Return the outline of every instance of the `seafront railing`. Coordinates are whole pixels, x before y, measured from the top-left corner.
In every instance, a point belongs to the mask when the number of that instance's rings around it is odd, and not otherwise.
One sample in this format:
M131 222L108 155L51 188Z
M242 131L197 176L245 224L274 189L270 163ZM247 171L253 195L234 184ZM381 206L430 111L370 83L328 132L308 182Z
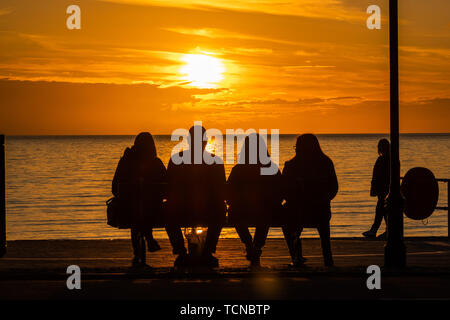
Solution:
M450 213L449 209L450 197L450 179L446 179L438 178L435 180L438 182L442 182L447 183L447 206L438 206L437 205L436 210L447 210L448 214L448 237L450 240Z

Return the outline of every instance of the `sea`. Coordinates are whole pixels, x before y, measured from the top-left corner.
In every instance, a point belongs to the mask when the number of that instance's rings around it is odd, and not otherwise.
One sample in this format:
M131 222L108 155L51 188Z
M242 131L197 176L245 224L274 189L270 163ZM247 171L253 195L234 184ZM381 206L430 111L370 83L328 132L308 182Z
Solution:
M108 135L84 136L6 136L6 149L7 240L60 239L129 239L129 230L119 230L106 225L106 200L111 197L111 183L117 164L125 149L133 144L134 136L118 136ZM372 170L377 157L377 141L389 135L372 135L351 134L343 135L327 134L318 136L322 149L334 162L339 184L339 191L332 203L331 237L360 237L361 233L369 229L374 219L376 199L369 195ZM400 139L401 172L403 176L412 167L425 167L431 170L437 178L450 178L450 134L401 134ZM448 231L448 211L436 211L424 221L415 221L405 217L405 236L446 236ZM286 161L293 157L296 135L280 135L278 152L274 147L271 154L282 169ZM172 153L177 151L179 141L172 141L170 135L156 135L155 139L158 155L166 166ZM439 183L440 194L439 206L447 206L448 183ZM224 238L238 238L234 228L225 228L220 236ZM282 233L279 228L271 228L269 238L282 238ZM302 237L319 237L316 229L305 229ZM163 229L154 229L154 238L168 238ZM220 154L222 149L216 141L207 147ZM225 164L227 177L234 164ZM384 221L379 232L385 231ZM235 146L237 154L239 146Z

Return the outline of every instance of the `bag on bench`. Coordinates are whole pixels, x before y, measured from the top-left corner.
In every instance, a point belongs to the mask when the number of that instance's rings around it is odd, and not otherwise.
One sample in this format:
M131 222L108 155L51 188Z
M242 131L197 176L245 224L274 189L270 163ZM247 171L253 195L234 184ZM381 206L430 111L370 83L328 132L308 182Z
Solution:
M113 227L120 229L126 229L131 228L131 220L130 215L124 212L124 206L122 202L116 197L112 197L106 201L107 209L107 224Z

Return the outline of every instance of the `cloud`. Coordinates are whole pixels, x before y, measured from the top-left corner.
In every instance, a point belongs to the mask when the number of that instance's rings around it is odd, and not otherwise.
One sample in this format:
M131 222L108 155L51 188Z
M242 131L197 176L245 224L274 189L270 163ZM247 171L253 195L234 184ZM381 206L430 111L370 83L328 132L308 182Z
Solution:
M4 79L0 79L0 126L7 134L98 133L131 133L146 128L152 128L157 132L167 132L167 128L179 121L179 115L175 114L168 116L167 111L175 104L187 103L194 104L200 101L199 96L220 92L222 89L200 89L176 87L162 88L156 85L142 83L138 84L77 83L37 81L20 81Z
M240 120L251 125L260 125L252 118L280 119L280 127L296 128L294 120L306 126L313 124L322 129L327 121L336 131L338 125L352 126L341 115L351 107L374 108L368 101L386 101L389 96L389 58L387 25L383 24L381 30L371 31L365 25L367 0L294 1L278 0L274 1L232 0L217 1L212 8L206 0L122 1L109 2L88 0L82 2L83 28L78 32L68 31L63 20L65 4L47 0L2 0L2 7L13 8L10 14L0 17L0 32L0 77L21 80L90 83L97 85L101 83L131 84L141 82L156 86L159 90L148 89L154 99L142 103L143 95L136 94L137 104L130 103L134 97L130 90L118 89L121 95L116 96L103 88L82 104L91 106L94 116L99 104L104 109L105 100L119 111L118 102L108 100L108 94L120 100L122 95L129 98L120 102L141 106L135 120L126 118L135 128L142 114L149 114L148 105L157 112L151 117L165 120L165 132L175 124L197 114L232 124L235 116L245 114ZM408 18L408 24L400 26L400 83L400 96L416 102L415 111L418 115L435 110L438 101L428 103L416 101L421 97L445 97L448 93L449 49L447 20L445 18L449 1L430 0L431 4L424 3L400 7L401 15ZM227 67L222 85L230 89L212 93L173 91L174 97L184 97L178 100L171 97L159 101L164 88L188 85L179 75L181 56L195 50L213 52ZM345 116L360 115L354 126L367 120L369 128L373 122L367 110L354 111ZM303 122L299 115L309 114L315 121ZM387 1L382 0L382 15L386 17ZM382 110L386 110L386 103L374 103ZM329 117L336 110L341 110L335 114L337 121ZM170 117L160 117L160 113L169 112ZM343 19L343 15L355 15L350 19ZM284 115L292 120L281 121ZM384 126L381 117L377 125ZM435 17L432 11L429 7L435 7ZM78 101L80 97L75 96L71 100ZM435 115L427 115L431 120Z
M2 16L10 14L12 11L12 9L4 8L0 8L0 16Z
M164 30L184 35L204 37L214 39L230 39L251 40L269 43L289 44L292 45L296 44L296 41L283 40L274 38L266 37L259 35L253 35L248 33L232 31L224 29L218 28L181 28L177 27L175 28L161 28ZM268 48L264 50L269 50Z
M232 0L218 0L214 1L206 0L100 0L102 1L134 5L151 6L162 6L211 11L216 10L225 10L245 12L255 12L268 14L297 16L308 17L333 19L344 20L350 20L360 19L358 7L345 6L341 1L331 0L323 0L319 1L313 0L303 0L291 1L279 0L265 1L243 0L238 1Z
M385 100L369 99L357 96L311 97L292 99L268 99L260 98L240 100L228 100L230 93L223 89L199 89L174 86L163 88L157 85L143 83L131 84L82 83L35 81L23 81L0 79L0 126L6 134L134 134L139 131L146 130L155 133L167 134L176 128L187 127L195 120L201 120L209 127L215 127L223 130L227 128L281 128L283 133L313 132L324 133L371 133L389 131L389 102ZM450 132L448 121L450 114L450 97L441 96L400 101L400 123L402 132Z
M231 127L249 128L254 127L265 128L281 128L283 133L315 132L320 133L389 133L389 101L363 98L354 96L343 96L327 98L315 97L292 100L280 99L261 99L237 101L230 103L225 100L215 100L204 106L204 102L200 102L196 106L203 118L215 121L218 125L225 122L232 123ZM450 98L444 97L437 97L433 98L421 98L408 101L400 101L400 132L424 133L431 132L450 133L450 126L447 120L450 116Z

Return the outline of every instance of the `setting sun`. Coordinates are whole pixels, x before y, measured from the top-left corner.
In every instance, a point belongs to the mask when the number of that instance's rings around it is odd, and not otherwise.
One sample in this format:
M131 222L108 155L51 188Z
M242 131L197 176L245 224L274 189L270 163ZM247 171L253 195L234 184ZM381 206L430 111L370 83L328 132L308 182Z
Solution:
M208 55L202 54L185 54L181 60L186 63L180 70L180 74L182 74L184 80L190 81L190 85L195 86L201 88L208 88L216 86L223 78L223 73L226 69L220 59Z

